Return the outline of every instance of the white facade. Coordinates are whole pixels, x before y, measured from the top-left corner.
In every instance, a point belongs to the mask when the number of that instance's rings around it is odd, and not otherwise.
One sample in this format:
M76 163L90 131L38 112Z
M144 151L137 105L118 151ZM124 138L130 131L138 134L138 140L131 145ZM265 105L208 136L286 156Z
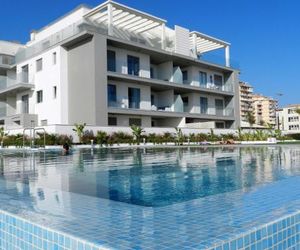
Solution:
M39 31L32 32L30 41L25 45L0 42L0 56L9 56L13 59L0 64L0 90L1 112L0 123L8 129L32 126L69 125L76 123L86 123L92 126L127 126L135 124L145 127L225 128L238 128L239 122L238 71L230 67L229 44L215 38L177 26L173 30L165 25L166 21L113 2L109 1L92 9L85 6L81 6ZM201 55L216 49L225 49L225 66L201 60ZM125 19L130 14L136 22Z
M286 133L300 133L300 114L296 111L300 110L300 104L296 104L294 105L290 105L281 109L277 111L277 128L281 130Z

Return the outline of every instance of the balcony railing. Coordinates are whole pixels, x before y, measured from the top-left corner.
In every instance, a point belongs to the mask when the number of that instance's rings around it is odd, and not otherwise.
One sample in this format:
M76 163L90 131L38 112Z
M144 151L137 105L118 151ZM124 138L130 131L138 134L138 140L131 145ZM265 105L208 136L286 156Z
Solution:
M140 110L151 111L155 111L162 112L160 111L171 112L182 113L199 114L217 116L233 117L234 115L234 110L235 109L231 108L218 109L214 107L211 107L206 110L201 110L197 112L191 112L191 108L187 106L180 108L176 107L176 105L158 106L160 105L152 105L150 109L134 108L130 108L127 103L117 102L111 101L113 102L108 102L108 107L110 108L131 109Z
M0 55L0 65L13 65L15 63L15 59L14 56L6 55Z
M10 78L6 76L0 76L0 90L3 90L12 86L16 84L16 80Z
M39 42L37 42L31 46L28 46L27 48L21 49L16 55L16 59L14 59L18 62L25 60L43 51L61 42L64 40L69 38L83 31L83 29L80 25L84 22L82 21L78 21L80 22L75 23L56 33L44 39Z
M6 106L2 106L1 108L0 106L0 117L5 117L7 114L7 110Z

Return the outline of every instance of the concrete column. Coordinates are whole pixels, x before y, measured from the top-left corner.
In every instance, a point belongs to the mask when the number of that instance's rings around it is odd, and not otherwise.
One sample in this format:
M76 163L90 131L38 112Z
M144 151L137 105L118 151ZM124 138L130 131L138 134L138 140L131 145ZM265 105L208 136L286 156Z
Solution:
M109 2L107 6L108 16L108 34L109 36L113 36L113 10L111 2L110 4Z
M166 43L165 39L166 41L165 36L166 36L165 33L165 23L162 23L162 27L161 25L162 29L161 38L161 47L164 51L166 47Z
M194 55L196 59L197 57L197 35L195 34L193 34L193 45Z
M230 67L230 47L227 45L225 48L225 57L226 67Z

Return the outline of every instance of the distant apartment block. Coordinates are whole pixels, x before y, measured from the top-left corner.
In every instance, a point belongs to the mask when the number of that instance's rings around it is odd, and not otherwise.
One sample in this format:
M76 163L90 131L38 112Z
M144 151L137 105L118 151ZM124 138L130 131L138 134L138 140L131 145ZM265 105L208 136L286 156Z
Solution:
M253 98L252 100L253 92L253 87L249 84L245 82L240 82L239 85L240 104L240 108L241 122L247 122L247 114L250 113L248 112L253 113Z
M300 104L293 104L295 105L290 105L281 109L280 108L277 112L277 128L285 132L292 133L299 133L300 131L300 115L295 111L300 110Z
M239 86L238 71L230 66L230 44L219 39L178 26L171 28L167 26L165 20L112 1L108 1L92 9L82 5L41 29L30 34L30 41L23 45L0 41L0 123L8 129L32 126L63 125L71 125L84 122L96 126L128 126L134 124L147 127L233 128L240 126L239 99ZM224 64L205 61L205 55L216 50L224 50ZM270 112L265 122L272 122Z
M267 125L271 125L269 126L275 127L276 123L276 111L278 103L278 101L272 98L257 94L252 95L253 103L253 112L255 117L256 123L257 124L266 126Z

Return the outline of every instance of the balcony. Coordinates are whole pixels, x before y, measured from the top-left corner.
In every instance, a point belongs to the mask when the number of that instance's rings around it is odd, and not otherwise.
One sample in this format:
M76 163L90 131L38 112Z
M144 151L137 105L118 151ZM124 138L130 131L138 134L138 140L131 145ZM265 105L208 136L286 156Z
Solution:
M1 107L0 110L0 120L4 125L5 129L18 129L28 127L32 127L36 126L38 121L37 117L39 117L35 114L27 114L27 113L11 115L7 116L6 113L6 107Z
M108 71L107 75L110 80L125 81L131 83L143 84L158 87L156 88L169 89L173 89L180 92L203 92L219 94L229 96L233 96L234 94L232 85L227 85L220 88L221 87L215 87L211 84L204 87L204 86L188 84L179 83L167 80L163 80L156 78L143 77L130 75L117 72L114 72Z
M124 114L147 115L153 116L170 117L184 117L209 119L213 120L217 118L225 120L234 120L234 108L226 108L222 109L210 108L205 112L198 111L190 112L190 109L179 103L179 101L175 102L171 105L159 106L153 105L148 109L134 108L130 108L126 102L108 102L108 113Z
M9 67L15 63L15 57L10 55L6 55L0 54L0 68L11 68Z
M0 76L0 98L2 99L8 96L12 96L16 94L17 93L34 88L34 85L28 82L28 74L26 73L20 73L19 75L18 73L17 79L13 79L9 77L5 76Z

